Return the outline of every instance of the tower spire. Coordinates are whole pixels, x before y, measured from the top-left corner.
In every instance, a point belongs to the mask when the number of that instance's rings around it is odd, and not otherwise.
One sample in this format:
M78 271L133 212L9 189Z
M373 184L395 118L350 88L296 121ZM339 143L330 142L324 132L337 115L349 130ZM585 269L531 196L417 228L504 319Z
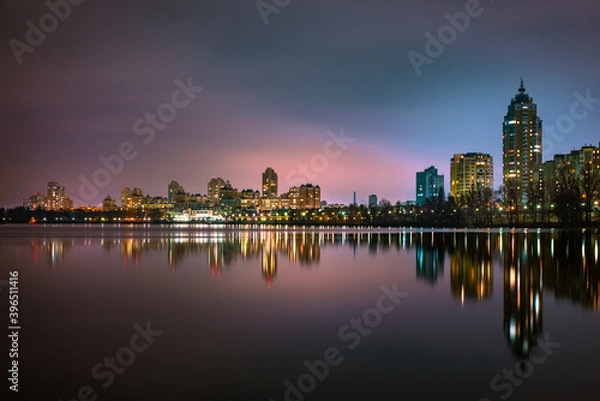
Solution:
M526 90L524 86L524 82L523 77L520 77L520 86L519 91L520 93L524 93Z

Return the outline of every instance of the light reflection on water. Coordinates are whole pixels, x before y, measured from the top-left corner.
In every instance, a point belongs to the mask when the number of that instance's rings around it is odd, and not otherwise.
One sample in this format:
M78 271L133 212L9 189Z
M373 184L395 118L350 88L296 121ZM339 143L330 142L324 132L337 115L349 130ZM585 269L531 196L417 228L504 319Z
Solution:
M596 317L600 309L600 265L598 252L600 236L596 231L581 232L553 230L497 230L347 229L309 229L206 227L107 226L103 227L51 227L13 227L0 229L0 252L9 259L18 261L20 269L30 269L30 285L34 285L36 268L43 267L57 271L74 269L78 266L105 264L107 269L114 269L115 260L122 271L148 272L166 270L175 281L180 276L189 281L193 270L204 281L230 283L241 292L252 289L251 296L259 299L280 289L284 292L278 302L292 305L304 296L309 298L315 295L311 288L334 288L341 281L356 292L375 282L373 276L379 274L391 280L398 272L412 271L412 281L404 278L403 285L410 290L414 299L423 296L442 302L449 298L459 309L474 313L468 306L480 304L492 312L494 302L501 302L501 315L487 317L497 332L502 331L506 347L515 359L526 357L544 330L546 297L550 296L552 304L566 301L578 309L592 311ZM342 287L323 295L323 303L339 303L346 296ZM238 303L247 295L237 295L225 302ZM123 274L110 270L107 275L118 277ZM195 296L181 287L182 296ZM164 285L163 281L151 282L150 286ZM260 277L262 289L252 277ZM392 267L382 273L380 265ZM296 319L308 319L310 312ZM263 330L277 330L267 325ZM440 344L448 339L439 337Z

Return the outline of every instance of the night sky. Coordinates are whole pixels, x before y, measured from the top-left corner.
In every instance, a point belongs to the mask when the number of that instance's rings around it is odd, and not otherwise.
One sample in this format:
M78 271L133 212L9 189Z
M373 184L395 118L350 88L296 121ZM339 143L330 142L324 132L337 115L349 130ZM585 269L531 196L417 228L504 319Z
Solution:
M301 181L321 185L323 199L333 202L351 203L353 190L363 203L372 192L391 201L415 199L415 172L434 164L445 176L449 192L449 160L453 154L472 151L490 153L495 163L495 188L501 184L502 121L511 98L517 93L520 76L537 104L545 129L569 112L576 91L600 99L599 68L600 3L595 1L481 0L480 15L470 19L470 25L417 75L406 54L412 50L425 54L426 31L435 35L448 22L443 14L464 11L467 1L424 0L293 0L265 25L253 0L84 1L31 52L24 53L20 65L9 44L12 38L26 43L27 19L39 26L39 18L50 11L43 0L7 0L2 3L0 67L1 90L0 206L16 206L36 191L45 192L48 180L60 181L76 204L98 204L109 193L117 199L123 186L138 186L153 196L166 196L169 180L176 179L190 193L206 193L206 184L214 175L230 180L234 187L260 189L262 171L269 165L279 174L280 192ZM152 140L134 133L134 123L160 107L189 76L193 85L204 87ZM98 157L117 153L125 141L134 145L137 157L125 162L121 173L110 176L110 184L88 199L79 193L80 175L90 178L102 165ZM545 159L600 140L600 104L596 104L588 116L544 154ZM327 148L334 150L326 168L311 172L312 178L301 179L293 170ZM331 135L343 128L345 137L355 138L342 152L326 145Z

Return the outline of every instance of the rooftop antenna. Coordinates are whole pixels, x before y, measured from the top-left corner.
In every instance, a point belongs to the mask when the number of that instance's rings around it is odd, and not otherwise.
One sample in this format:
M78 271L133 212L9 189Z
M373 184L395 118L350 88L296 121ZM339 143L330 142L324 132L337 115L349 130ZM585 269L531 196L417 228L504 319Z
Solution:
M524 93L526 90L524 86L524 82L523 77L520 77L520 86L519 91L520 93Z

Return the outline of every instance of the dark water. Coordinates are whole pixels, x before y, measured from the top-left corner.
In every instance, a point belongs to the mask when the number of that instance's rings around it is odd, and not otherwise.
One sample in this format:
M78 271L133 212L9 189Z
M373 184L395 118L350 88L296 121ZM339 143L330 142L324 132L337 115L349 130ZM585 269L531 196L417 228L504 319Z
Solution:
M9 271L19 271L19 396L24 399L157 400L476 400L486 397L493 400L597 400L600 347L600 234L596 231L485 231L371 230L126 226L84 227L0 226L1 280L7 280ZM8 314L6 281L2 287L2 315ZM6 335L3 338L4 367L8 367ZM153 333L142 336L147 324ZM3 395L9 386L4 379Z

